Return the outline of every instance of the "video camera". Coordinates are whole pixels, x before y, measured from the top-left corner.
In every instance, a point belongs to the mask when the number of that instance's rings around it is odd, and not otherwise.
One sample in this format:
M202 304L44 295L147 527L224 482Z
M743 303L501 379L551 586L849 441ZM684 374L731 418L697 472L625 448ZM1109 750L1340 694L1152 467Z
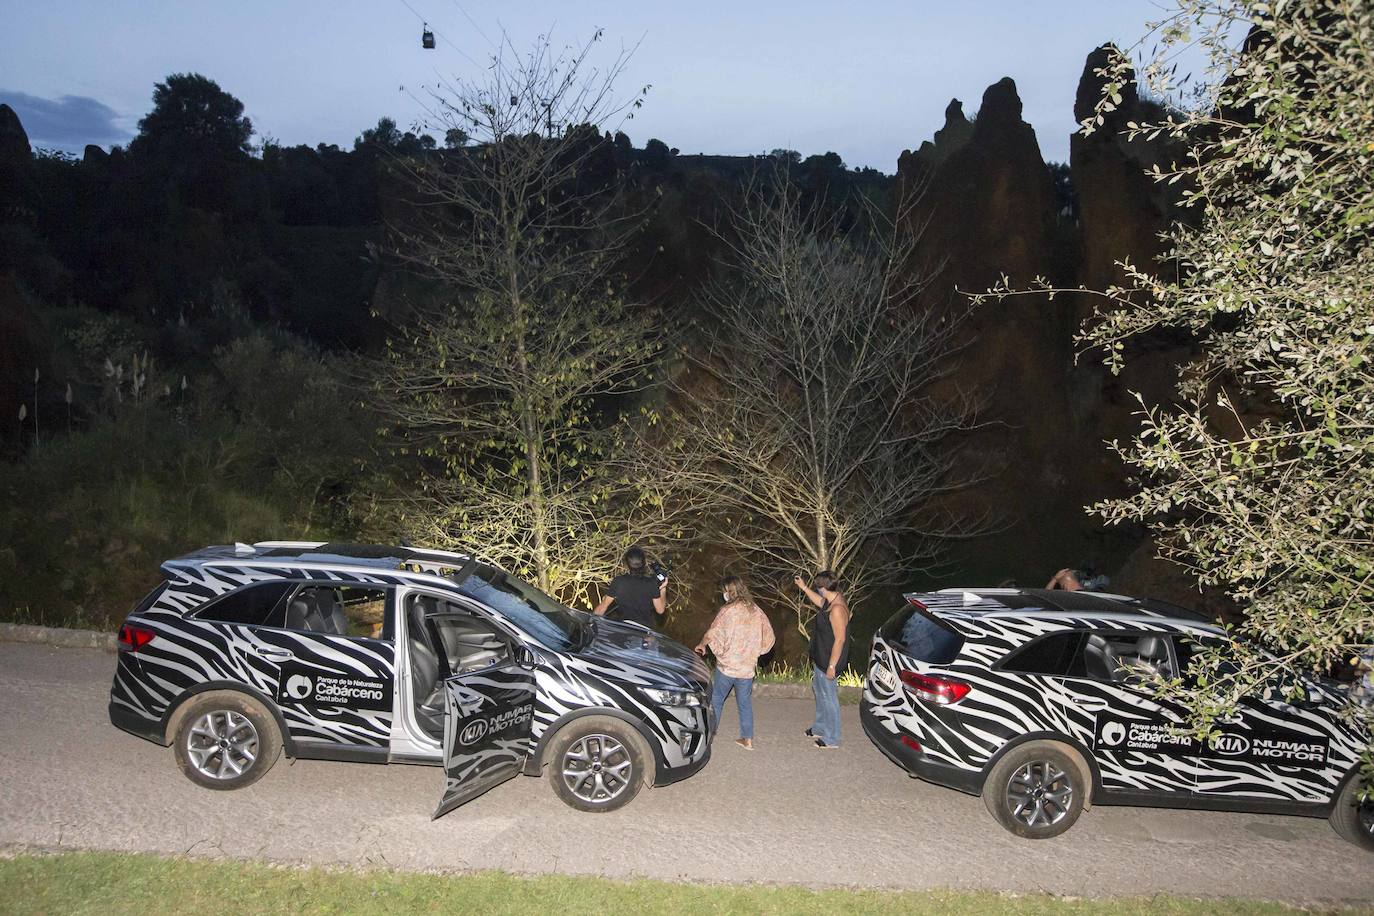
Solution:
M662 562L655 560L649 564L649 569L661 586L668 578L672 570L672 562L665 558Z

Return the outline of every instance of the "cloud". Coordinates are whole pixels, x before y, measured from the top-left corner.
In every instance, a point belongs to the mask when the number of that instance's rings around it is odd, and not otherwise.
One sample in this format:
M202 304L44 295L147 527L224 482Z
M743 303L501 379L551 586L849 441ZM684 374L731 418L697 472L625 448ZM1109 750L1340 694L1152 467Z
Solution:
M0 89L0 103L9 104L20 118L32 146L79 150L87 144L108 145L126 143L133 135L119 124L120 116L110 107L96 99L84 96L65 95L57 99L46 99L19 92Z

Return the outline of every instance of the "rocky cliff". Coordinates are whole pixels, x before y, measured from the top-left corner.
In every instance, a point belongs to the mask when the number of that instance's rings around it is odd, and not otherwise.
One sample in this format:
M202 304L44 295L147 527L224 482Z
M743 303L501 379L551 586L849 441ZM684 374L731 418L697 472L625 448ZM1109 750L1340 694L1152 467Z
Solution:
M1130 390L1163 400L1187 350L1175 340L1146 341L1122 378L1109 376L1094 353L1077 354L1074 335L1096 305L1092 297L1029 295L988 302L971 319L958 369L950 384L979 392L986 400L984 429L968 437L969 456L997 462L995 477L951 499L950 509L972 515L988 500L1000 511L997 533L953 545L948 576L935 576L937 585L959 580L989 585L1013 579L1020 585L1042 586L1058 568L1088 563L1113 575L1116 586L1186 599L1192 591L1181 571L1152 559L1154 551L1139 528L1106 528L1084 510L1094 501L1126 492L1126 473L1103 442L1128 436L1133 426ZM898 168L900 193L922 195L910 218L913 226L926 223L920 249L925 266L944 264L938 281L929 288L923 307L950 310L965 308L965 293L986 290L1004 275L1019 289L1041 276L1056 286L1102 288L1122 278L1119 260L1153 266L1162 251L1158 235L1176 215L1176 199L1162 194L1142 169L1170 152L1163 143L1128 142L1118 134L1125 121L1151 118L1159 108L1128 91L1106 128L1089 137L1072 137L1070 172L1077 207L1069 206L1057 192L1032 127L1025 122L1014 82L1008 77L989 87L972 123L957 98L947 107L945 126L916 150L902 153ZM1106 62L1105 46L1088 56L1075 105L1076 117L1086 117L1101 86L1094 72Z

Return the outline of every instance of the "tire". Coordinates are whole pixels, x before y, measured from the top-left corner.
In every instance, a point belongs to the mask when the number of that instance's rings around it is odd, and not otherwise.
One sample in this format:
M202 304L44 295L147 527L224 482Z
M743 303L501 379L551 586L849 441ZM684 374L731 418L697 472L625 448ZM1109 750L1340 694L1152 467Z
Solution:
M1335 799L1329 819L1330 824L1337 834L1349 842L1367 851L1374 852L1374 796L1360 802L1359 795L1364 781L1357 776L1348 780L1344 788Z
M1079 754L1061 743L1049 741L1032 741L1014 748L997 761L985 779L982 796L988 811L1009 832L1026 839L1046 839L1060 835L1073 826L1083 809L1090 787L1085 775L1088 771Z
M654 759L644 739L633 726L611 716L584 716L569 722L551 740L545 755L549 779L554 792L564 803L580 811L601 813L617 810L630 802L646 782L653 781Z
M257 781L272 767L281 752L282 739L274 717L259 701L245 694L233 691L210 691L191 699L177 711L173 732L173 748L178 765L185 776L197 785L214 790L229 790L243 788Z

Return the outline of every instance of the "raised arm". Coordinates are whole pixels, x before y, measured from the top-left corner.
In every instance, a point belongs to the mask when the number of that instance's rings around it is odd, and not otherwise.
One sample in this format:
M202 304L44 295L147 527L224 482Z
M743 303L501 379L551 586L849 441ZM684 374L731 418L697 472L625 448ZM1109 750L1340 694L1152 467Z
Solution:
M794 576L794 583L816 607L820 607L824 602L825 599L818 593L810 588L802 578L801 576Z

